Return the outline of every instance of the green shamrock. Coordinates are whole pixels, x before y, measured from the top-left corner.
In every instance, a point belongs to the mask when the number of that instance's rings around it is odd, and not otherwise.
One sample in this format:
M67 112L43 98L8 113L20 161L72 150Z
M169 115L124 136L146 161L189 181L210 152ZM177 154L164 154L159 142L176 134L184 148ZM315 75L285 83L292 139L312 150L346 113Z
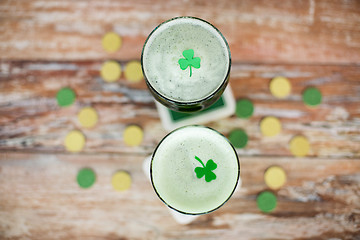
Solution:
M196 167L194 171L195 171L196 175L198 178L202 178L205 174L205 178L206 182L209 182L216 179L216 175L212 171L216 169L217 168L217 164L211 159L207 161L206 166L204 164L196 155L195 158L195 159L200 162L203 167Z
M183 58L179 59L178 63L179 63L181 69L184 70L189 66L190 68L190 78L192 75L192 67L197 68L197 69L200 68L200 58L198 57L193 58L194 54L194 50L192 49L187 49L189 50L184 50L183 53L182 53L185 58L185 59Z

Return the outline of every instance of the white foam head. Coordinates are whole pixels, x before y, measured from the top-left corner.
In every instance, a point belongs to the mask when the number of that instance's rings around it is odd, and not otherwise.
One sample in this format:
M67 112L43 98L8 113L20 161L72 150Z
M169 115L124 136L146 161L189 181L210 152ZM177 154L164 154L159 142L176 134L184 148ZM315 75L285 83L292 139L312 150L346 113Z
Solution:
M239 164L236 152L226 138L210 128L199 126L188 126L176 130L163 139L154 153L151 165L151 176L154 188L161 199L168 205L178 211L189 214L202 214L216 209L229 199L235 188L239 177ZM204 165L211 159L216 163L217 167L212 172L216 175L216 179L209 182L205 181L205 176L199 178L195 172L195 168L204 166L194 157L196 156L201 159Z
M148 82L155 90L166 98L180 102L192 102L202 100L216 91L222 84L229 74L230 66L230 52L226 40L218 30L210 24L200 19L189 17L180 17L165 22L160 25L151 33L146 42L143 49L142 60L144 73ZM180 68L179 59L184 58L183 50L194 49L194 58L200 57L200 68L196 68L192 67L192 74L190 78L190 66L183 70Z

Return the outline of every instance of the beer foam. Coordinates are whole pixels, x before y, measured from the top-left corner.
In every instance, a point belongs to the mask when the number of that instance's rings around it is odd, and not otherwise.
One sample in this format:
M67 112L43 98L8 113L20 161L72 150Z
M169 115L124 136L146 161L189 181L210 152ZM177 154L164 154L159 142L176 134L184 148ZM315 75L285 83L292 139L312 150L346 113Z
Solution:
M188 126L176 130L163 139L155 151L151 165L151 176L154 187L159 196L167 204L178 211L193 214L198 214L207 212L215 209L222 205L231 195L236 186L239 175L239 165L236 153L231 145L224 137L213 130L202 126ZM216 174L216 179L209 182L205 181L205 177L197 178L194 168L203 166L194 158L196 156L201 159L205 166L208 160L212 159L217 164L217 168L212 172Z
M205 98L217 90L225 80L229 71L230 59L228 47L226 41L218 31L211 25L204 21L194 18L186 18L176 18L160 25L154 30L147 40L143 50L142 60L144 73L149 84L159 93L167 98L180 102L194 102ZM194 49L194 58L198 56L201 60L199 69L192 67L192 75L190 78L190 68L182 70L178 62L183 56L183 50Z

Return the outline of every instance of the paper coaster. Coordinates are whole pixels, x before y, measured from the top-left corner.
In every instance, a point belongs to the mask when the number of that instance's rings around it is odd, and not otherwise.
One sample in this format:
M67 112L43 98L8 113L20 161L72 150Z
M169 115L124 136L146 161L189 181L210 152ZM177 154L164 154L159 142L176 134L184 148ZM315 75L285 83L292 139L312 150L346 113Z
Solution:
M266 117L260 121L260 129L263 135L266 136L274 136L280 133L281 129L281 123L278 118L274 117Z
M113 32L109 32L103 36L102 40L102 44L103 48L106 52L113 53L117 51L121 46L122 42L122 40L120 36Z
M144 79L142 71L141 64L139 61L130 61L130 62L126 64L124 72L125 76L125 78L129 81L134 83L139 82Z
M77 130L71 130L66 136L64 142L65 147L67 151L72 152L79 152L84 149L86 139L82 132L81 132Z
M82 188L89 188L95 183L96 177L95 173L92 169L88 168L84 168L80 170L77 175L77 179L78 185Z
M277 77L276 77L271 80L269 88L270 88L270 93L271 91L272 95L278 98L284 98L288 96L290 94L291 90L291 85L288 79L284 77L279 77L281 76Z
M75 92L70 88L66 87L64 87L57 92L56 97L58 105L62 107L66 107L72 105L74 102L76 98Z
M130 125L126 127L123 133L123 139L126 145L131 146L138 146L142 143L143 137L143 131L139 126L135 125Z
M304 102L307 106L314 107L320 104L322 100L322 95L318 88L312 87L308 87L303 93L303 100Z
M282 167L276 166L271 166L265 171L264 176L264 180L267 186L270 188L275 190L278 189L284 185L286 181L286 174Z
M248 139L248 137L245 131L241 129L236 129L232 131L231 131L229 135L229 140L233 145L236 148L243 148L247 145Z
M107 82L113 82L117 81L120 77L122 72L121 67L119 63L115 61L106 61L102 66L100 72L102 79Z
M253 104L250 100L246 99L241 99L236 102L236 116L240 118L250 118L253 114L254 108Z
M302 136L299 135L292 138L290 142L290 150L293 155L299 157L303 157L307 155L309 153L310 149L310 144L306 137Z
M82 127L89 128L91 128L95 126L98 120L98 115L95 109L91 107L83 107L78 114L78 120Z
M163 126L165 130L171 131L179 127L195 124L203 124L214 121L224 118L228 117L234 114L235 110L235 100L232 93L230 86L227 87L220 99L208 108L202 111L195 113L188 113L178 112L170 110L161 104L155 101L158 112Z
M264 191L258 195L256 200L258 208L262 211L266 213L268 213L272 211L276 208L277 202L277 198L272 192L268 191Z
M124 191L128 190L131 186L132 181L131 177L129 173L125 171L117 171L112 177L112 178L111 182L113 187L116 191Z

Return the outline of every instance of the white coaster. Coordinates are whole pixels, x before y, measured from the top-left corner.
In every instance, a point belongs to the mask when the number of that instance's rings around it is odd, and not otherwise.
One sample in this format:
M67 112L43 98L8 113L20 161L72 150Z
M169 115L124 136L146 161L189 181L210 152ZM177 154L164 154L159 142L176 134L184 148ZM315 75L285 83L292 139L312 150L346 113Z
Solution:
M167 207L170 213L177 223L182 224L188 224L195 220L200 215L188 215L180 213L168 207ZM149 155L143 162L143 166L142 166L144 174L145 174L150 182L151 182L150 171L151 157L153 156ZM239 180L236 188L234 192L234 193L241 187L242 183L241 179L239 176Z
M170 110L166 107L156 101L155 101L158 112L163 126L165 130L171 131L175 129L186 125L199 124L204 124L209 122L218 120L233 115L235 112L236 103L231 90L230 86L228 85L220 99L208 108L199 112L193 113L187 113L177 112Z

